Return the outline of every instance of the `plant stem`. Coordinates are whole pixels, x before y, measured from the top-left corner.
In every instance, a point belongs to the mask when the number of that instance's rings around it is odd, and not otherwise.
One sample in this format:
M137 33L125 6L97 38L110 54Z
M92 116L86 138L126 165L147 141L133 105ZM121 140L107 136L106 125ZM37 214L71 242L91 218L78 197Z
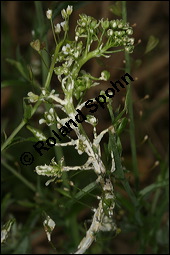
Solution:
M26 123L25 120L22 120L20 124L18 126L12 133L8 138L3 144L1 147L1 152L6 148L8 144L10 144L11 141L15 136L21 129Z
M51 64L47 77L44 87L46 89L48 89L49 88L52 76L55 64L57 55L58 55L60 48L63 43L63 39L56 47L55 51Z
M1 152L2 151L9 145L12 140L16 135L22 128L27 122L26 118L25 120L24 118L18 126L7 139L3 144L1 148ZM41 102L39 101L38 101L33 108L31 113L31 117L29 118L31 118L37 109Z
M128 103L127 105L130 122L130 139L132 156L132 160L133 170L135 178L135 182L136 190L138 190L139 186L139 175L138 166L136 149L135 132L134 117L133 108L132 89L131 84L128 84L130 85L126 87L127 89L126 100ZM131 66L129 53L125 52L125 60L126 62L125 67L125 71L126 73L130 73L131 71ZM127 22L127 16L126 5L126 1L122 1L122 17L125 22Z
M53 59L52 60L51 65L46 79L45 86L44 84L45 89L48 89L49 88L52 76L55 64L56 58L60 49L60 48L63 43L63 41L61 41L56 47ZM15 136L22 128L27 122L26 120L22 120L18 127L17 127L4 143L1 148L1 151L5 149L7 146ZM42 102L38 101L33 108L31 114L31 118L35 112L40 104Z
M3 164L5 168L6 166L6 170L7 169L11 172L19 179L28 187L33 191L34 191L35 193L36 189L32 183L31 183L24 177L14 169L10 166L3 160L2 161L2 166Z

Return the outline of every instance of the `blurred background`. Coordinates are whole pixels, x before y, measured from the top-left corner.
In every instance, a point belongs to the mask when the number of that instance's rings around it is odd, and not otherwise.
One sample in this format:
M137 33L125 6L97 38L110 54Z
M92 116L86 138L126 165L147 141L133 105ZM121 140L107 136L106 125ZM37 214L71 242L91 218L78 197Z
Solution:
M134 29L135 47L134 53L130 55L131 61L131 76L136 79L132 84L136 136L137 156L141 189L157 181L162 172L166 175L168 156L168 99L169 85L168 81L169 59L169 31L168 27L169 13L169 1L127 1L127 20ZM45 163L54 156L54 151L47 152L43 158L36 158L34 163L30 166L23 166L20 162L20 155L25 151L33 151L32 143L21 140L30 136L30 132L24 127L19 133L15 144L1 154L8 166L2 166L2 223L6 222L10 217L14 217L16 222L12 230L11 243L3 247L3 254L10 252L21 254L43 254L54 253L46 237L42 224L43 219L42 212L47 212L52 216L57 225L52 238L58 254L61 254L75 248L85 228L84 223L91 218L91 210L77 203L69 209L70 214L59 209L57 203L58 199L63 199L59 193L60 184L48 187L44 185L46 178L37 176L34 170L36 165ZM29 91L33 91L32 83L23 78L15 65L11 65L9 59L13 59L19 62L23 67L32 67L34 79L43 86L44 78L41 72L41 60L38 54L29 46L34 36L44 41L47 35L48 49L49 53L53 54L54 44L51 30L45 13L48 8L55 10L54 24L61 22L60 10L69 4L74 6L74 11L70 18L70 38L74 40L74 31L79 14L84 13L98 19L104 18L113 19L119 19L121 14L119 4L115 1L38 1L39 5L32 1L1 1L1 36L1 54L2 88L1 92L2 122L1 130L2 136L2 143L8 137L21 121L23 113L23 99ZM138 228L134 226L126 207L117 209L116 220L122 231L117 237L107 236L106 241L102 235L89 251L93 254L110 254L114 253L121 254L135 254L139 252L142 254L151 252L164 254L168 254L168 235L167 228L168 216L167 197L166 190L159 189L159 203L166 201L164 208L155 222L158 226L153 237L146 242L147 236L146 232L151 231L148 204L142 208L143 212L144 227L138 236ZM111 75L110 80L117 81L124 73L123 69L125 65L123 53L115 53L108 59L95 59L88 62L85 66L86 70L94 76L99 77L102 70L108 70ZM128 170L127 176L133 188L134 180L131 170L132 166L132 160L129 134L127 129L121 136L123 151L122 155L123 163ZM110 118L107 110L99 109L95 114L99 121L97 128L98 132L110 126ZM84 156L79 157L75 150L64 148L64 154L67 165L82 164ZM85 100L98 96L101 90L105 90L110 86L109 82L102 82L99 86L90 89L85 96ZM118 106L123 104L126 91L122 89L114 98L113 107L116 111ZM84 175L80 174L75 182L77 187L83 187L95 179L92 173L89 177L89 181L84 179ZM38 123L41 111L32 117L29 124L38 128ZM50 86L61 93L60 84L55 75ZM93 196L82 199L83 203L96 204L95 200ZM17 174L23 177L35 186L33 190L25 184ZM73 229L77 221L80 226L80 237ZM146 52L148 41L152 39L153 50ZM40 26L41 22L38 12L42 12L44 16L44 27ZM152 202L155 193L151 193L146 199L148 203ZM92 137L92 131L87 125L86 130L89 136ZM144 248L140 250L141 237L143 238ZM106 137L103 143L108 143ZM61 204L67 202L67 197Z

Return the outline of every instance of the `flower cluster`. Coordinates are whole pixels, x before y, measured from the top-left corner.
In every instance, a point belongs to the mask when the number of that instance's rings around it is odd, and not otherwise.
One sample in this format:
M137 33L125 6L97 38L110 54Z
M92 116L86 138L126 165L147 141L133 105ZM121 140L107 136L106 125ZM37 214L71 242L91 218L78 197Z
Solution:
M82 14L84 15L80 15L80 19L78 20L78 24L75 31L76 37L75 35L75 40L78 41L78 39L82 37L89 38L88 42L90 45L93 41L97 41L96 40L100 42L99 47L102 45L101 37L105 36L109 39L108 40L106 44L107 45L111 47L124 46L126 51L130 53L132 53L134 48L133 43L134 45L134 38L129 38L129 34L130 35L134 34L132 29L129 25L129 23L126 23L122 20L113 20L109 21L108 19L102 19L98 21L92 17Z
M41 124L45 123L49 126L54 124L55 122L55 117L54 110L52 107L49 111L44 113L44 119L40 119L39 122L39 124Z
M75 31L75 41L66 40L68 41L63 44L60 50L56 59L56 65L54 71L60 81L64 81L64 78L69 79L68 77L74 77L74 83L72 92L77 100L78 100L83 96L85 91L89 88L99 84L92 81L97 80L109 80L110 75L107 71L103 71L100 78L93 77L88 74L82 72L81 67L85 62L94 57L98 57L103 56L108 58L110 53L114 53L116 47L123 47L122 51L124 50L130 53L133 52L134 46L134 38L130 37L133 33L132 27L129 26L129 23L126 23L122 20L112 20L110 21L107 19L96 20L95 18L88 16L84 14L81 14L76 26ZM62 17L66 20L60 24L55 25L55 29L56 33L60 33L62 26L65 32L67 30L64 26L68 26L68 18L71 12L72 12L72 8L69 6L66 10L62 10ZM91 51L91 45L93 41L97 41L97 46L95 50Z

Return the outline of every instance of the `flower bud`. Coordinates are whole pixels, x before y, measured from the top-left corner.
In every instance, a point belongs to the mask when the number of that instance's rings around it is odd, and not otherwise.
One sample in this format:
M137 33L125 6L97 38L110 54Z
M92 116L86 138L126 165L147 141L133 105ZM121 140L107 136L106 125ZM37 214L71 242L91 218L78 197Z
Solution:
M61 22L61 25L63 29L63 31L66 31L64 32L68 31L68 24L65 20L64 22Z
M112 28L116 28L117 27L117 23L116 20L114 20L110 21L110 23Z
M31 92L27 92L29 93L27 94L29 98L29 101L32 103L37 102L39 98L39 96Z
M54 27L55 33L60 33L61 31L61 25L60 24L56 24Z
M132 35L133 34L133 30L130 28L126 30L126 32L128 35Z
M51 19L52 17L52 10L48 9L46 12L47 19Z
M134 46L126 46L125 49L126 52L131 53L133 52Z
M110 78L110 73L107 71L105 70L101 72L101 77L98 79L106 81Z
M67 6L66 12L68 16L71 15L71 14L73 10L73 6L68 5L68 8Z
M65 19L66 19L68 15L67 14L65 9L64 8L61 12L61 14L64 20Z
M113 34L113 30L111 29L110 28L107 32L108 37L109 36L112 36Z

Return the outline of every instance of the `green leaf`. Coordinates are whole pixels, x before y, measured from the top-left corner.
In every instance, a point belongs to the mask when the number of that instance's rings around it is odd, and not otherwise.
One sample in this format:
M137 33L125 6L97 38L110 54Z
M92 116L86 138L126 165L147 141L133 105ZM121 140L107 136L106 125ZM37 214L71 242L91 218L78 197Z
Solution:
M9 206L13 203L14 199L11 198L11 193L7 193L4 197L1 202L1 217L3 217Z
M29 240L28 236L24 238L18 246L14 253L15 254L29 254L27 252L29 248Z
M121 1L117 1L115 4L110 7L110 11L117 16L121 16L122 14L122 10Z
M146 48L145 53L146 54L151 51L156 47L159 42L159 39L151 35L149 38Z
M13 138L11 143L5 148L8 148L9 150L10 147L23 142L36 142L39 140L34 137L22 138L24 137L16 137L14 138Z
M136 69L140 67L142 63L142 60L141 59L137 59L134 61L134 65Z
M155 183L152 184L146 187L139 192L140 197L143 197L148 194L154 190L158 188L161 188L168 185L168 180L163 180L163 181Z
M26 82L24 81L13 79L15 80L5 80L1 82L1 88L3 88L11 86L25 86L26 84Z
M26 80L31 80L29 79L29 75L28 68L27 70L25 66L24 68L24 65L17 61L12 59L7 58L6 61L15 67L21 74Z
M117 135L119 136L123 131L126 127L128 120L125 116L124 118L122 118L121 122L118 127L116 131Z
M55 190L56 190L61 194L69 198L71 198L71 197L68 192L60 188L56 188Z
M24 119L28 120L29 118L30 120L32 109L32 105L27 105L23 99L24 116Z
M69 208L75 203L85 196L86 195L88 194L96 188L98 184L95 182L97 181L93 182L89 184L77 193L73 198L75 200L71 200L66 203L65 206Z
M27 200L22 200L21 202L21 200L17 202L18 204L24 207L32 208L35 207L35 204L30 202Z

